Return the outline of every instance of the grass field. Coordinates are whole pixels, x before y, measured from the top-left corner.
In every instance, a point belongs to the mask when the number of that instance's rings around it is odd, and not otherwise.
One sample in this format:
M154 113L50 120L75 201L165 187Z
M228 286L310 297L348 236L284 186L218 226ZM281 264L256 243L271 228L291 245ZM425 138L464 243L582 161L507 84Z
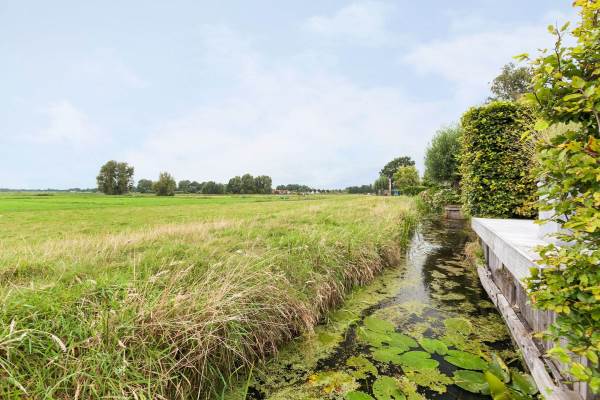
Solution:
M395 263L417 220L412 199L363 196L279 197L109 197L98 195L37 195L0 194L0 398L50 398L63 399L124 398L151 399L218 398L224 385L293 336L311 329L324 313L339 303L352 285L367 283L386 264Z

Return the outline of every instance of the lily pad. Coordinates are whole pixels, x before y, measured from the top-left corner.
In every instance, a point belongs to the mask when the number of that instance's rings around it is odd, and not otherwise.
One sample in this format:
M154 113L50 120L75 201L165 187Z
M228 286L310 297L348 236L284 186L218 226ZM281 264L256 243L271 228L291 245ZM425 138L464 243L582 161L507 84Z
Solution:
M473 332L473 327L470 321L464 318L456 317L458 318L449 318L444 321L444 326L445 324L446 330L450 333L459 333L463 335L468 335Z
M377 400L405 400L406 398L402 392L399 387L399 383L393 378L386 376L382 376L375 381L373 385L373 394Z
M373 397L366 393L359 391L353 391L348 393L344 396L345 400L375 400Z
M508 368L504 362L496 354L492 354L492 360L489 364L489 368L488 370L498 377L501 380L505 383L507 383L510 381L510 377Z
M530 375L521 373L517 371L511 371L512 382L511 386L515 389L525 394L530 395L534 395L539 391L533 379Z
M411 337L400 333L395 332L388 334L389 338L389 342L387 342L390 346L399 347L406 347L406 349L416 347L418 346L417 342Z
M403 354L399 357L400 364L408 369L413 370L419 371L425 369L437 368L439 364L437 360L431 359L431 355L429 353L422 351L410 351Z
M372 355L374 359L380 362L385 363L390 362L394 364L401 364L400 354L407 350L403 348L391 347L385 347L383 348L379 348L373 351Z
M389 343L390 338L387 334L379 332L372 331L364 328L360 328L357 332L357 336L359 340L365 342L374 347L381 347L385 343Z
M374 376L378 376L378 370L369 360L364 357L360 356L353 356L346 361L346 365L354 369L351 373L352 376L357 379L366 379L368 374Z
M388 321L370 316L364 319L364 327L370 330L375 332L386 333L390 333L395 331L395 325Z
M454 383L453 379L442 373L437 369L425 369L418 371L413 371L405 368L405 375L408 380L419 386L425 387L440 394L446 393L446 386Z
M454 372L454 383L461 388L467 391L474 393L489 394L489 386L487 382L483 373L475 371L465 370L458 370Z
M448 362L460 368L474 370L486 370L488 366L487 362L482 359L478 356L473 354L457 350L448 350L448 354L443 358Z
M436 353L440 355L444 355L448 352L448 348L446 344L440 340L427 338L422 338L419 343L427 352L432 354Z

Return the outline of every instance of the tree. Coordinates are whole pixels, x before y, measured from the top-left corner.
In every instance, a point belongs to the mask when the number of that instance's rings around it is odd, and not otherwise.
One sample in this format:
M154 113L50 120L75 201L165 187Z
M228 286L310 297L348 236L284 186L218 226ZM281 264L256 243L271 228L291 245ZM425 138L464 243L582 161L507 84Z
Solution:
M159 174L159 178L154 184L154 190L158 196L174 196L176 188L177 188L177 184L173 176L166 172L162 172Z
M538 133L538 173L541 210L550 212L548 219L562 226L564 230L555 236L568 245L558 246L550 244L541 249L539 263L543 268L533 269L527 285L533 302L539 309L555 311L557 317L546 333L556 346L548 353L560 361L574 380L587 382L594 393L600 393L600 196L600 39L600 1L577 0L573 3L580 8L581 22L572 32L577 44L567 48L563 42L564 35L568 34L568 23L561 27L550 26L549 30L556 38L555 48L544 51L532 63L534 70L533 92L525 96L525 100L537 106L540 117L533 127ZM554 128L553 136L547 133Z
M236 194L240 194L242 189L242 182L240 177L238 176L234 176L236 177L231 178L228 183L226 189L228 193Z
M205 182L202 186L202 191L201 189L202 194L223 194L225 190L225 188L223 184L217 183L213 181L207 181L209 182Z
M256 191L254 179L252 175L247 173L248 174L244 174L241 178L241 193L244 194L249 194L256 193Z
M272 181L271 177L265 175L261 175L254 178L254 185L256 192L256 193L263 194L270 194L272 191Z
M142 193L148 193L152 192L153 188L153 183L151 180L145 179L141 179L138 181L137 188L137 192Z
M419 186L420 180L418 172L416 168L412 165L408 166L400 166L397 170L393 177L394 186L402 193L407 193L411 192L413 187Z
M380 175L386 176L387 178L392 179L399 167L404 166L414 166L415 162L408 156L401 156L403 157L398 157L387 163L384 167L380 172Z
M180 192L189 193L190 193L190 186L191 182L188 180L183 180L178 182L178 189Z
M386 190L388 190L388 178L384 175L380 175L378 179L374 182L373 186L374 190L380 193Z
M200 193L202 189L202 184L196 181L192 181L189 185L188 189L190 193Z
M97 178L97 182L98 190L109 195L117 195L126 193L133 189L134 180L133 182L134 169L133 167L124 162L119 162L112 160L104 164L101 168Z
M457 187L460 177L458 170L458 160L460 148L461 129L459 125L456 125L443 128L437 131L426 150L425 161L425 179L441 185L449 185Z
M527 67L518 67L512 62L503 66L501 73L493 81L490 88L493 95L490 100L516 101L524 94L530 91L531 87L532 75L531 70Z

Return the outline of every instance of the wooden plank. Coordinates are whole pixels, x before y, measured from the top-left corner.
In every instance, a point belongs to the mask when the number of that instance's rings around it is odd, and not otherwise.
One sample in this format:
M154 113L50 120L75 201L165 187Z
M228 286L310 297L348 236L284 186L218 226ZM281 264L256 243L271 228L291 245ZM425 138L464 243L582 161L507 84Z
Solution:
M530 372L540 391L547 400L581 400L581 396L560 383L559 384L548 374L547 366L542 357L542 354L533 340L531 329L523 323L500 290L492 279L490 271L484 267L478 267L477 270L481 283L490 298L499 310L507 325L513 339L522 352L525 361Z

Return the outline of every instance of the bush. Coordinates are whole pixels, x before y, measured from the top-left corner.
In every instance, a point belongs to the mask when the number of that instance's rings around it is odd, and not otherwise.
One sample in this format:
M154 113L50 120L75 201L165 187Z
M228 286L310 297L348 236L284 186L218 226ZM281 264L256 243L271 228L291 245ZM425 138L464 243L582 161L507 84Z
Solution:
M567 371L575 380L588 382L593 393L600 393L600 178L600 69L597 64L600 59L600 2L578 0L574 3L581 8L582 22L573 32L577 42L575 47L563 47L562 38L567 33L568 25L558 29L550 26L550 30L556 37L556 45L552 52L544 52L534 62L534 88L528 99L539 106L541 117L535 125L536 130L545 131L555 128L555 134L540 142L539 155L540 196L542 209L554 211L550 220L567 228L556 236L568 245L558 247L552 244L546 246L540 251L542 268L533 270L528 285L533 303L539 308L555 312L557 317L547 333L556 345L548 353L568 367ZM588 362L582 362L579 357L585 357Z
M533 113L529 107L510 102L494 102L481 106L472 108L463 115L462 120L463 132L461 142L460 166L462 197L465 211L473 216L488 217L533 217L536 213L532 207L536 186L531 171L533 162L529 151L525 151L529 144L521 140L522 135L532 127Z

